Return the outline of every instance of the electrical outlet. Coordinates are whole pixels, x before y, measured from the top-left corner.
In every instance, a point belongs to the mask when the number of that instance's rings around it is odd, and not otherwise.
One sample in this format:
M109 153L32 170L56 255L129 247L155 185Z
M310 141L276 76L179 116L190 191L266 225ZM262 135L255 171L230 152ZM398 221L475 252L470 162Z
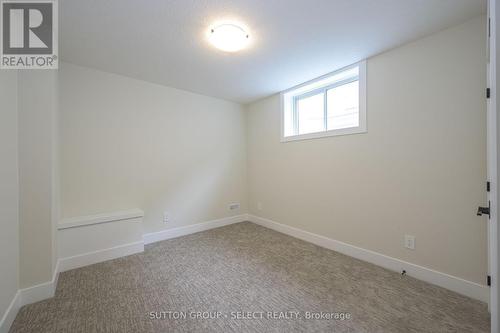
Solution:
M233 203L229 205L229 210L235 210L240 208L240 203Z
M415 236L409 235L405 235L404 238L404 244L405 248L412 250L416 249L415 248Z
M163 217L163 223L167 223L170 222L170 214L168 212L164 212Z
M260 212L261 210L262 212L263 206L261 202L257 202L257 208Z

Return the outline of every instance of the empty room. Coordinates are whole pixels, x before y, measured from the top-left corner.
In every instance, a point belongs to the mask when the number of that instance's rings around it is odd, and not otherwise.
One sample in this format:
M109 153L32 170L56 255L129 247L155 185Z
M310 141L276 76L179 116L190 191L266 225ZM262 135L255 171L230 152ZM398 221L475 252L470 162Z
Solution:
M495 0L271 0L0 0L0 333L149 332L402 332L499 332L498 172L500 165L500 119L497 115L497 46L500 42L500 4Z

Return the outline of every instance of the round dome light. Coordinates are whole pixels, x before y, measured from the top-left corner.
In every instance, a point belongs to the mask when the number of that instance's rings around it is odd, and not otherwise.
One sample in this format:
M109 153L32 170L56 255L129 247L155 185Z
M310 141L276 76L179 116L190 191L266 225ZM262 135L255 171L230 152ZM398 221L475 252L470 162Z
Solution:
M212 45L221 50L227 52L235 52L240 50L246 47L249 41L249 36L247 32L241 27L235 24L231 23L224 23L216 26L210 29L208 38Z

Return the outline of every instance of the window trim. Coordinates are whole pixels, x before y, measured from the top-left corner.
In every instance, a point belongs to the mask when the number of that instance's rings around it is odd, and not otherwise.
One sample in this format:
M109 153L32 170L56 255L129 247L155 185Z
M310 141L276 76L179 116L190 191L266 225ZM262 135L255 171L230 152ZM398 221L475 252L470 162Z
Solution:
M326 99L325 92L323 88L319 88L302 94L301 95L293 96L293 100L292 105L293 105L292 114L292 120L295 132L298 133L300 128L299 120L299 116L298 103L301 99L305 99L314 96L318 95L323 94L323 96L324 102L323 100L324 110L326 107ZM324 121L323 126L326 125ZM326 130L326 127L323 128Z
M281 142L285 142L312 139L353 134L367 133L366 96L366 60L359 62L340 69L281 92L280 96ZM296 104L297 100L303 98L315 95L323 92L325 100L324 109L326 113L327 107L327 90L355 81L359 81L359 127L354 127L341 129L327 130L327 118L325 114L324 131L312 133L284 136L285 130L284 126L285 124L285 94L342 72L353 68L358 67L358 74L357 79L353 77L337 81L323 87L320 87L297 95L292 97L293 101L292 119L294 127L298 125ZM298 133L298 127L296 129Z

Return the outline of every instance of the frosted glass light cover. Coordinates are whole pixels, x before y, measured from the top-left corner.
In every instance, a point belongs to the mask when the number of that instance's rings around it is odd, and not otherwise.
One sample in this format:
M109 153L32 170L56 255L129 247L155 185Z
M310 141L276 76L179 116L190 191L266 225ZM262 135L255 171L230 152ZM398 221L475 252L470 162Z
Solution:
M235 24L222 24L210 29L209 37L209 42L217 48L223 51L228 52L236 52L246 47L249 41L249 36L247 32L241 27Z

